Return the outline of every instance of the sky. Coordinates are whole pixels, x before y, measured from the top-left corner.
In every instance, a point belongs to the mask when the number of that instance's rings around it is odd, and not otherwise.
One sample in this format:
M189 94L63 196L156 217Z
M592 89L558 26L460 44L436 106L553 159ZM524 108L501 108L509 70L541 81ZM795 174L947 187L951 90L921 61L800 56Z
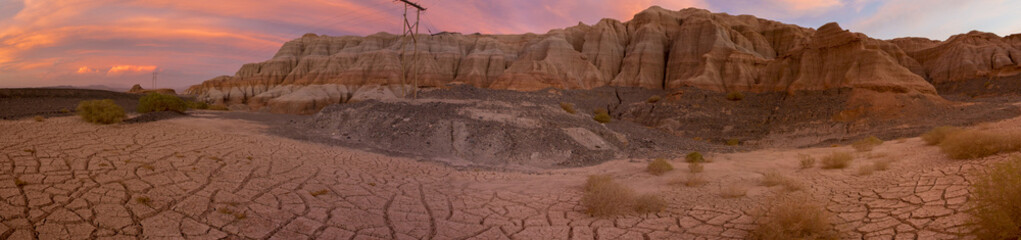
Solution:
M221 75L233 75L242 64L268 60L283 43L307 33L331 35L367 35L379 32L400 33L403 7L392 0L95 0L0 0L0 88L57 86L66 85L78 86L101 85L125 88L138 83L150 89L153 72L158 72L158 87L181 89ZM628 21L634 14L654 5L674 10L694 7L732 14L750 14L758 17L815 28L829 22L838 22L842 27L882 39L912 36L943 40L952 35L976 30L995 33L1002 36L1021 32L1021 0L655 0L417 0L427 9L422 16L421 33L434 33L444 31L467 33L515 34L529 32L544 33L551 29L572 26L579 23L592 24L605 17Z

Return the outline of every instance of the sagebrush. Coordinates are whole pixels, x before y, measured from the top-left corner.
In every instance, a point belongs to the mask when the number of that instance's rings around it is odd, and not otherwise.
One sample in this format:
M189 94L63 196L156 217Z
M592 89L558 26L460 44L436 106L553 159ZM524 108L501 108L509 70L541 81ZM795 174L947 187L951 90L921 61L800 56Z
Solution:
M138 107L137 108L137 112L142 113L166 111L170 111L185 112L188 108L188 104L183 100L176 96L172 95L156 93L150 93L140 98Z
M648 164L647 170L650 174L657 175L661 175L674 169L672 165L663 158L657 158Z
M120 123L125 117L125 111L111 99L105 99L103 100L89 100L80 102L76 109L79 115L87 122L101 124L107 124Z

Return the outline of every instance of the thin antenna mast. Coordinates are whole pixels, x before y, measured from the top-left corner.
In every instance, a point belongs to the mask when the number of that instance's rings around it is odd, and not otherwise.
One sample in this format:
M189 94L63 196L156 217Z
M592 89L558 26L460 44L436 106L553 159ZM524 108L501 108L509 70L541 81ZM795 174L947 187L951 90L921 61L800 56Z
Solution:
M418 68L414 68L414 63L418 58L417 41L418 29L420 17L420 12L427 10L416 3L405 0L395 0L404 3L404 7L401 42L401 82L402 96L406 97L407 93L405 89L409 72L413 74L413 87L412 92L413 98L417 98L418 82ZM413 57L409 62L406 58L406 45L409 34L413 45ZM409 7L415 9L415 22L412 24L408 17L408 11ZM406 71L410 69L412 71Z

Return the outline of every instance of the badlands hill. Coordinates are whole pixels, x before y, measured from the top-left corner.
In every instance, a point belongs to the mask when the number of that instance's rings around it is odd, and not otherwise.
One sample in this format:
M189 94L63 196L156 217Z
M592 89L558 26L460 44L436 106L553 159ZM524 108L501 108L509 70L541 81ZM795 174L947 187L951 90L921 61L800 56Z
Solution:
M418 63L412 67L420 73L420 87L440 87L452 84L466 84L482 88L532 91L546 88L589 89L605 86L634 87L672 91L690 87L719 92L741 91L753 93L819 91L833 89L850 89L848 110L863 106L905 105L901 100L883 102L875 99L900 99L892 96L904 96L936 102L943 101L937 94L938 85L1021 74L1021 35L1001 37L989 33L973 32L955 36L943 42L911 37L886 41L847 31L834 22L812 29L744 15L736 16L692 8L673 11L654 6L637 14L628 23L606 18L591 26L582 24L541 34L497 35L446 33L422 36ZM398 35L378 33L364 37L352 36L333 37L309 34L284 44L272 59L263 62L246 64L233 76L221 76L191 87L187 92L209 102L283 113L313 113L330 104L400 95L404 89L400 85L400 51L402 44Z

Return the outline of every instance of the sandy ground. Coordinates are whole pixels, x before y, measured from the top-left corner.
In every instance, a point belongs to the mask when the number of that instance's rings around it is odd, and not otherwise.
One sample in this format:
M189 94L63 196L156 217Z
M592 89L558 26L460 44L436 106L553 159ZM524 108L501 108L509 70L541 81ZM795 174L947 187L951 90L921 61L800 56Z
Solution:
M688 174L682 159L671 160L677 169L661 177L644 173L646 159L613 160L596 166L528 173L454 169L443 165L282 138L263 133L268 127L252 121L214 117L218 113L200 112L187 117L148 123L102 126L87 124L74 117L52 118L40 123L29 120L0 121L0 239L83 239L87 238L146 239L180 238L365 239L743 239L754 226L754 213L777 194L809 194L827 207L845 238L888 239L957 239L966 231L964 210L968 197L968 175L977 167L1007 158L1003 155L968 161L951 160L916 138L888 141L869 153L859 153L851 167L841 170L799 169L797 153L818 157L836 151L854 151L848 147L796 149L772 149L730 154L712 154L703 174L710 183L700 187L687 187L670 183ZM659 193L670 203L665 212L597 219L586 215L578 205L585 176L598 173L608 174L641 192ZM802 183L805 189L791 193L777 187L760 186L761 173L775 170ZM859 177L858 166L876 161L892 161L891 169ZM721 198L720 189L733 186L747 189L747 197ZM1019 118L985 126L995 128L1021 126Z

